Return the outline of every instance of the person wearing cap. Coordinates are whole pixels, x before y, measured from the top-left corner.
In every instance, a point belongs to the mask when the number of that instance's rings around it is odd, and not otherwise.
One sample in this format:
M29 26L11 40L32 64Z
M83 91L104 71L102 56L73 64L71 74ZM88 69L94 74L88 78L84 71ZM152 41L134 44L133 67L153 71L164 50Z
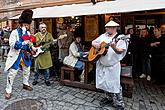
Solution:
M32 63L32 59L31 50L33 50L34 49L30 40L24 40L23 37L29 37L30 39L30 32L28 31L30 27L32 20L33 11L29 9L25 10L24 10L19 18L19 24L18 28L17 28L11 32L11 34L9 40L10 49L8 55L5 65L5 67L4 71L7 71L8 73L7 77L7 81L5 97L6 99L10 99L12 94L12 88L13 82L15 77L18 72L19 68L22 70L23 78L23 89L30 91L34 90L33 89L30 85L28 81L29 81L30 71L30 67Z
M119 24L111 20L105 25L106 31L105 33L99 36L99 37L92 41L92 46L94 46L96 48L100 48L100 45L103 41L107 43L110 43L107 54L104 56L100 57L96 64L96 88L101 89L105 91L105 98L102 99L100 103L101 106L103 106L106 104L112 104L118 110L123 110L124 108L124 104L122 94L122 88L120 84L120 73L121 69L120 60L122 60L126 53L128 45L128 42L125 40L120 40L117 42L114 40L123 36L125 35L119 35L117 32L117 28L119 25Z
M69 49L69 55L64 58L63 62L64 64L75 68L79 71L81 71L80 80L80 82L84 82L83 75L84 77L84 63L82 61L78 60L85 55L89 54L87 53L89 52L83 52L82 43L81 45L82 30L79 26L78 28L76 28L74 35L74 40L70 46Z
M54 39L51 33L47 32L47 27L45 23L41 23L39 26L39 30L41 31L35 34L36 38L36 45L34 46L42 46L42 50L44 50L44 53L40 54L34 59L35 61L35 69L34 80L32 84L35 85L38 83L38 80L40 73L43 73L44 75L45 84L48 86L52 85L51 84L49 80L50 72L49 73L49 68L53 66L50 50L50 45L46 45L49 43L53 41Z
M64 62L63 61L66 56L68 56L69 52L69 47L70 45L73 41L73 35L72 31L71 33L72 29L71 25L67 25L65 26L64 24L63 29L59 34L58 36L61 37L62 36L66 36L62 39L60 39L58 40L59 54L59 58L60 62Z

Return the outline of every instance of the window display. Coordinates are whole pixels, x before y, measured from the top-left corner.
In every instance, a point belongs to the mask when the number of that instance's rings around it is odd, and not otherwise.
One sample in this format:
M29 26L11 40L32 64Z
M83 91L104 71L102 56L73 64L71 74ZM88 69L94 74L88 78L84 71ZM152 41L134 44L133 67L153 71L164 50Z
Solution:
M72 30L73 32L75 28L81 26L82 24L82 17L73 17L75 16L71 17L59 18L56 18L56 23L57 33L58 33L62 30L63 30L66 25L70 25L71 26L73 30Z

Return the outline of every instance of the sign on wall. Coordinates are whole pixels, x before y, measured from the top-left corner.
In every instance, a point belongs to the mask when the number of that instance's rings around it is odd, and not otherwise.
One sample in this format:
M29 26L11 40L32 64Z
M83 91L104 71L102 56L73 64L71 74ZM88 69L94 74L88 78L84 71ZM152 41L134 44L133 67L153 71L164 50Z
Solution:
M51 33L52 33L52 19L50 18L44 18L43 21L47 26L47 31Z
M91 41L98 37L99 33L98 20L98 16L97 15L95 16L85 16L85 41Z

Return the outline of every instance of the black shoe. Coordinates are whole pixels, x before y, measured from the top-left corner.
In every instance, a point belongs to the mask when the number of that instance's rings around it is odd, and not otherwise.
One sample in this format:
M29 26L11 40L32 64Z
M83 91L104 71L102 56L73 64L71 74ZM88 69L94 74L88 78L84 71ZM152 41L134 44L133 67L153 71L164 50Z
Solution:
M100 106L104 106L108 104L110 104L114 101L113 100L109 100L108 98L103 98L100 102Z
M45 83L48 87L49 86L51 85L50 82L50 81L45 81Z
M34 90L33 89L32 87L27 85L23 84L23 89L30 91Z
M37 81L33 81L32 85L36 85L38 82Z

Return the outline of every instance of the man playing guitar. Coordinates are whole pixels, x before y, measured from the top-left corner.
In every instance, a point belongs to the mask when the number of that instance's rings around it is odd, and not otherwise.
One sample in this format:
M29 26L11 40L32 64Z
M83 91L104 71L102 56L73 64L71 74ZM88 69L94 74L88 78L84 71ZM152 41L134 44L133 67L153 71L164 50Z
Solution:
M98 60L96 64L96 87L105 91L105 95L106 97L102 100L101 101L100 105L109 104L113 104L113 106L115 106L117 110L124 110L124 105L122 95L122 89L120 85L120 73L121 69L120 60L125 56L128 44L124 40L120 40L117 42L113 42L113 39L120 38L121 36L122 35L118 35L116 38L117 32L117 27L120 25L112 20L105 25L106 29L106 32L97 38L93 41L92 42L92 46L99 49L101 46L100 44L103 42L110 43L108 47L108 50L105 56L101 56Z
M49 48L50 46L51 45L46 45L49 43L53 41L54 40L51 34L52 33L47 32L47 28L46 24L42 23L39 26L40 32L39 32L35 34L36 38L36 46L38 47L42 47L43 52L44 51L43 53L38 55L35 59L35 69L34 80L32 84L35 85L38 83L38 80L40 72L42 72L44 75L45 84L48 86L50 86L51 85L49 79L49 68L53 66L52 61L52 60Z

